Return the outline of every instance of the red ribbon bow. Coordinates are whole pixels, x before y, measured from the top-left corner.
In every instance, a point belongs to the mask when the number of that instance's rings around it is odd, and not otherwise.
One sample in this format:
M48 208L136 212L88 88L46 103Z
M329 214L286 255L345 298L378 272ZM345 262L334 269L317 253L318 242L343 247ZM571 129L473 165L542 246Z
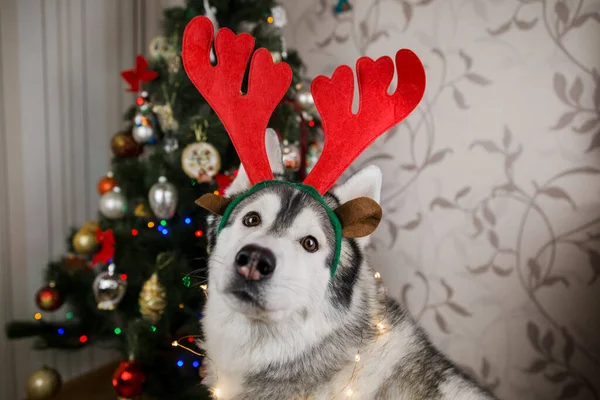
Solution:
M140 89L140 82L148 82L155 79L158 75L158 73L154 71L147 69L149 65L147 61L142 55L137 55L136 61L135 68L133 69L121 71L121 75L123 78L130 86L127 90L131 92L138 92Z
M113 258L115 252L114 247L116 243L114 236L113 231L110 229L104 232L97 228L96 235L96 239L101 245L100 249L94 256L91 263L92 267L98 263L108 264Z

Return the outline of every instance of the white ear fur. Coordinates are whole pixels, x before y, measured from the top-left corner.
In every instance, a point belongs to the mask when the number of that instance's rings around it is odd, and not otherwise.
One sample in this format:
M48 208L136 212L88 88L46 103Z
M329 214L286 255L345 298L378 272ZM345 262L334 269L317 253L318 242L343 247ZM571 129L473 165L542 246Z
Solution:
M361 170L353 175L340 186L333 189L333 193L339 200L341 204L360 197L368 197L380 204L382 184L382 173L379 167L372 165ZM359 246L364 249L369 245L372 234L365 237L355 239Z
M382 173L378 166L372 165L361 170L352 176L342 185L333 189L333 193L337 196L341 204L360 197L368 197L379 203L380 201L382 185Z
M274 175L283 174L284 170L281 147L277 133L271 128L266 129L265 146L271 169ZM243 165L240 165L237 176L226 190L225 193L225 197L229 197L238 193L248 190L251 186Z

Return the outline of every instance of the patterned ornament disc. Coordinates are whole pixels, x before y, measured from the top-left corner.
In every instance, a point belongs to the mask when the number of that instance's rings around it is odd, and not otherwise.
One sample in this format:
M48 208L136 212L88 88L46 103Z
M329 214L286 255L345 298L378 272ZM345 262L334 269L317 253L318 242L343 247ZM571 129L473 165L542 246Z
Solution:
M221 159L219 154L215 147L208 143L204 142L195 142L185 147L182 154L182 168L184 171L190 178L197 179L201 176L207 176L214 177L219 172L221 165Z

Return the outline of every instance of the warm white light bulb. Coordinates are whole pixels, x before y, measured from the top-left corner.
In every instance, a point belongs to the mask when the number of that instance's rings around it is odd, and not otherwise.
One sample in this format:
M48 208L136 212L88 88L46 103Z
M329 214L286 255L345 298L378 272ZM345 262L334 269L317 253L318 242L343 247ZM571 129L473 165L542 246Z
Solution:
M377 328L380 328L378 329L383 330L385 328L384 324L380 322L380 323L377 324Z
M200 288L203 290L207 290L207 286L206 284L202 284L201 286L200 284Z
M215 398L219 398L221 394L221 392L220 388L216 387L213 390L213 394Z
M379 272L375 272L374 274L374 278L376 279L380 279L381 277L380 273Z
M178 346L178 342L177 341L173 341L172 344L173 347L177 347Z
M358 354L356 354L355 358L355 362L359 362L360 360L360 355Z
M347 397L351 397L353 394L353 392L351 388L348 388L346 392Z

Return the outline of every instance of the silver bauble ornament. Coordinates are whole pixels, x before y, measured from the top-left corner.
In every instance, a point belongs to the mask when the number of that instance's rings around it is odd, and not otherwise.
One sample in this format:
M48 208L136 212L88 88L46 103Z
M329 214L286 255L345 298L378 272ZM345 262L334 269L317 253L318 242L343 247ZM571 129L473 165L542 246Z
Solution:
M151 188L149 192L149 203L152 210L156 216L161 219L169 219L173 217L177 209L178 197L178 193L176 187L172 184L162 175L158 180Z
M134 125L132 131L132 135L135 141L139 143L148 143L153 139L154 135L154 129L152 125L151 116L145 115L139 111L135 116L134 121Z
M283 146L282 153L283 163L285 167L288 171L292 171L294 172L300 170L301 156L300 151L297 145L288 143L287 141L283 141Z
M296 84L296 92L297 90L296 96L298 103L300 103L305 110L312 113L316 113L316 109L314 104L314 100L310 90L310 86L311 86L309 82L304 82Z
M121 192L120 187L116 187L111 190L100 197L99 205L99 209L102 215L107 218L112 219L117 219L122 218L125 214L127 210L127 205L125 196Z
M168 153L171 153L179 148L179 142L177 138L171 133L170 133L164 136L163 143L162 142L164 150Z
M126 274L115 274L115 264L111 263L108 267L108 270L99 274L94 280L92 289L96 300L98 309L105 310L114 310L118 305L124 296L127 286Z

